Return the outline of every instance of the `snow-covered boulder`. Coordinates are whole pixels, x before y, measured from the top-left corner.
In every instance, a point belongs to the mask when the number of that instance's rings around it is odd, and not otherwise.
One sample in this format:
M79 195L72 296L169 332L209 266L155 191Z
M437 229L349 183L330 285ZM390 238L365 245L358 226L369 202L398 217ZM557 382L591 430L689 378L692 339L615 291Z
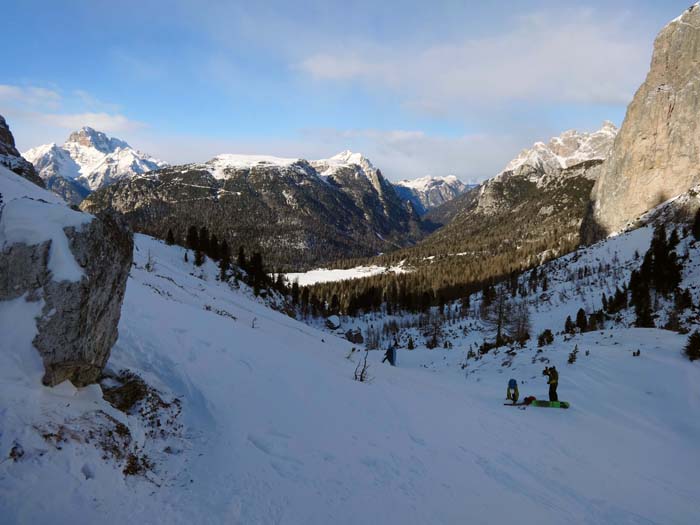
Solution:
M325 322L327 327L330 329L334 330L340 328L341 324L340 319L337 315L332 315L328 317L327 317Z
M98 217L71 209L58 197L0 166L0 302L17 300L41 304L33 344L41 356L45 371L43 383L54 386L68 379L76 386L83 386L98 379L117 338L117 330L126 283L132 259L133 242L131 234L110 216ZM5 308L1 320L3 330L21 325L21 319L12 319L13 309ZM15 309L18 316L21 309Z

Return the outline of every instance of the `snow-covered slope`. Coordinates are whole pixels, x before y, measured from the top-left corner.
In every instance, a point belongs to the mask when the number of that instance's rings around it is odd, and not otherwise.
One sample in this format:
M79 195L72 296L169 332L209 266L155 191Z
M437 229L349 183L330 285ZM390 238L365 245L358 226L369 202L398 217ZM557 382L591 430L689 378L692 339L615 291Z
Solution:
M540 354L532 345L513 356L493 352L461 369L469 342L449 350L400 350L396 369L380 363L382 352L369 352L371 384L352 381L359 353L350 353L350 344L267 308L243 285L236 289L215 280L217 269L209 260L201 270L184 261L184 250L137 234L135 260L130 277L117 341L108 367L136 371L166 399L180 398L182 432L154 438L143 419L116 411L102 400L98 386L77 391L66 385L52 391L39 386L36 359L30 346L32 313L20 305L0 304L0 315L12 312L15 330L0 330L0 399L0 450L7 459L0 464L0 507L7 522L121 522L129 520L158 523L463 523L505 523L515 518L524 523L692 523L700 508L693 488L700 466L697 449L700 438L700 368L679 354L685 338L659 329L591 332L571 342L560 338ZM99 410L121 422L154 466L143 476L124 477L122 461L103 458L95 444L78 442ZM561 369L560 397L573 403L569 411L529 408L525 411L502 406L506 382L511 375L521 381L521 393L546 397L541 369L547 361ZM60 442L44 430L70 420ZM566 365L566 357L576 341L582 353L575 365ZM631 357L631 350L640 348L642 357ZM511 367L501 365L508 356Z
M84 127L70 135L63 145L49 144L36 147L24 152L23 156L33 164L42 178L48 183L58 177L76 182L89 191L93 191L123 178L140 174L166 166L167 164L146 154L136 150L123 141L106 135L89 127Z
M413 205L421 214L432 208L439 206L459 196L474 186L465 184L455 176L452 175L443 177L430 176L409 180L403 180L394 184L395 189L402 199L410 201Z

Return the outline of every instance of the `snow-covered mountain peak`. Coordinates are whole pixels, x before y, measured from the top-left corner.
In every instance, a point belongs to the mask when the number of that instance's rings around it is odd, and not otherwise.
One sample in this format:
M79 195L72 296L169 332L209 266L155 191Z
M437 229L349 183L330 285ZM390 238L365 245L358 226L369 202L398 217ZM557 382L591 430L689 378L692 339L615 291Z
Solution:
M470 186L465 184L453 174L446 176L429 176L408 180L402 180L394 184L396 191L403 200L407 200L411 202L418 213L425 213L428 209L433 208L453 199L468 190Z
M100 152L107 154L115 152L118 148L131 149L128 143L117 138L109 137L104 133L96 130L88 126L81 127L81 129L70 134L64 145L73 144L77 144L81 146L93 148Z
M167 166L165 162L132 148L127 142L107 135L88 126L71 133L63 145L59 146L54 143L38 146L25 152L23 156L33 164L41 177L48 183L49 187L66 198L65 186L59 179L67 179L73 181L88 192L96 190L122 178L137 175Z
M530 168L541 175L550 175L580 163L595 160L604 160L610 153L617 131L616 125L609 121L605 121L600 129L591 133L574 130L568 130L556 137L551 138L548 143L536 142L531 148L522 150L504 169L498 177L502 177L506 174L511 174L524 167Z
M425 191L432 187L439 186L445 184L452 186L459 187L465 186L463 182L453 175L443 176L432 176L428 175L428 176L412 179L405 179L398 182L395 184L397 185L421 191Z
M310 162L323 175L331 175L339 169L354 166L360 167L362 172L366 176L370 177L378 172L370 160L361 153L355 152L349 150L345 150L327 159L321 159Z
M328 177L336 175L342 170L353 169L355 178L365 176L378 193L383 193L382 185L386 184L380 170L375 167L370 160L361 153L345 150L327 159L322 159L311 161L310 164L318 171L320 175Z

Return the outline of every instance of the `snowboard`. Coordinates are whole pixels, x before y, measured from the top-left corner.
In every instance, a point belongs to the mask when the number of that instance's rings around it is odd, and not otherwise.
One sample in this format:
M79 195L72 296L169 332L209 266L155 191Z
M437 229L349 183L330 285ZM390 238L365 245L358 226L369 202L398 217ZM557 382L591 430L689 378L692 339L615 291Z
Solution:
M570 407L569 403L564 401L552 401L536 400L531 403L531 406L545 407L562 408L566 409Z
M510 403L504 403L504 406L527 406L526 403L523 402L517 403L514 404L509 402Z

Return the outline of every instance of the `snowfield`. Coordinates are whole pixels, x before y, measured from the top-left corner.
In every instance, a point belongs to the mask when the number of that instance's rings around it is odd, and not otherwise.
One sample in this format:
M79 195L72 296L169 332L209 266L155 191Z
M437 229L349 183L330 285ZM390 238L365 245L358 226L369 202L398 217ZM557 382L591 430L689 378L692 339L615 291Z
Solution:
M602 330L564 341L560 336L540 353L531 345L512 356L495 350L462 369L470 338L448 350L399 350L396 369L381 363L382 352L369 352L371 383L359 383L352 379L358 357L351 344L270 309L243 285L236 289L215 280L217 269L209 260L201 270L184 261L184 250L137 234L134 265L128 283L118 339L107 367L135 371L167 399L178 397L182 403L182 431L162 440L149 438L142 420L115 410L101 398L99 385L76 391L69 383L50 390L40 385L41 363L31 346L37 305L20 299L14 304L0 303L0 512L5 523L89 523L93 522L343 524L386 523L634 523L695 524L700 508L696 487L700 463L700 365L688 362L680 353L686 337L667 331L648 329ZM69 439L57 446L38 430L68 420L91 421L98 409L123 423L155 464L146 476L124 476L121 462L102 459L99 448ZM546 398L546 383L540 372L545 364L555 364L560 371L559 398L573 403L569 410L530 407L524 410L503 405L507 381L511 376L519 380L521 394ZM574 344L581 350L577 362L569 366L565 361ZM16 462L8 456L17 444L24 453Z
M397 273L402 273L410 271L401 264L398 265L390 267L378 266L360 266L348 269L326 269L322 268L318 269L310 270L306 272L292 273L284 274L290 283L297 281L301 287L321 283L363 278L381 274L386 272Z

